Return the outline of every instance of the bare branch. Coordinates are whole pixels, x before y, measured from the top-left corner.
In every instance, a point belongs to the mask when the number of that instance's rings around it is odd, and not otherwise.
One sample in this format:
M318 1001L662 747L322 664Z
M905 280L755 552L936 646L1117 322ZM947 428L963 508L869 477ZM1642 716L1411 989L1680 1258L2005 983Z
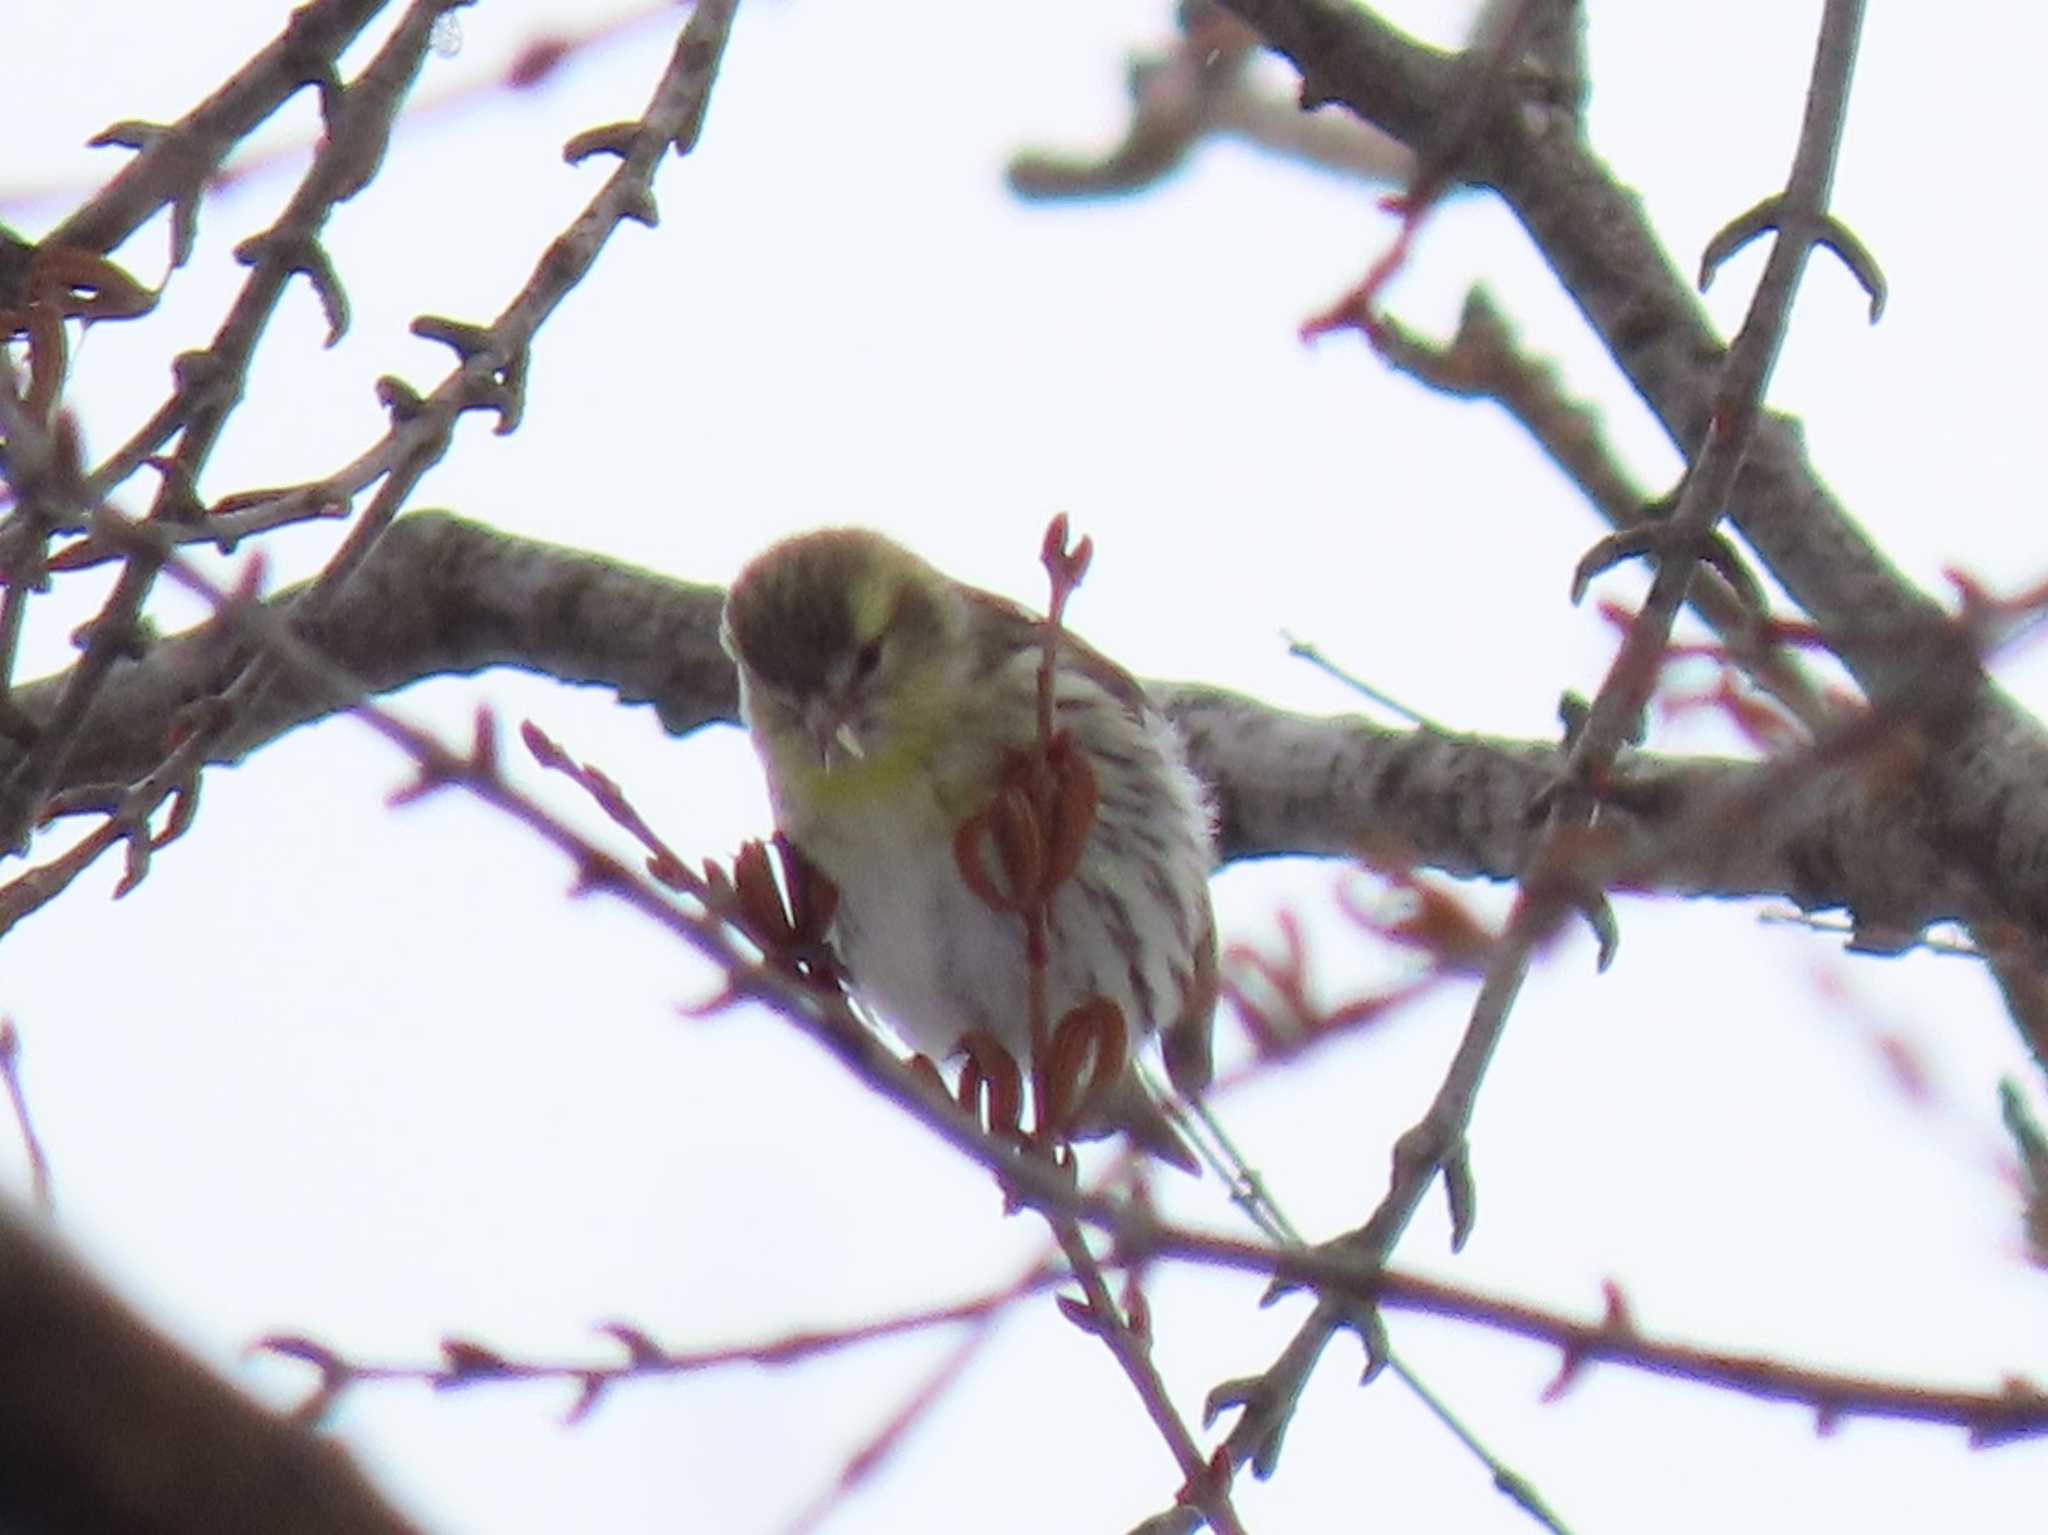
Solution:
M219 169L230 150L301 88L313 84L326 96L334 89L335 60L386 4L388 0L314 0L295 9L283 33L202 103L173 125L119 123L102 132L93 142L137 149L137 157L88 202L71 214L51 234L47 242L111 253L167 202L174 208L172 263L180 266L192 247L198 201L204 185Z

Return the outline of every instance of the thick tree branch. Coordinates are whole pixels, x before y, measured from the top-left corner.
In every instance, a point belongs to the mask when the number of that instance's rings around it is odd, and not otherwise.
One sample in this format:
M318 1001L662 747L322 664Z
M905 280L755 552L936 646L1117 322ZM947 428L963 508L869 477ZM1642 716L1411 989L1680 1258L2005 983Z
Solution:
M1910 817L1978 888L1974 911L1999 910L2034 933L2048 931L2048 772L2048 734L1990 682L1937 606L1891 565L1817 477L1789 418L1764 415L1730 499L1730 519L1794 600L1816 619L1867 696L1894 717L1922 719L1938 746L1919 771ZM1461 178L1496 189L1681 452L1692 459L1710 427L1724 350L1691 286L1659 244L1642 206L1594 154L1568 109L1507 94L1472 144ZM1302 71L1307 101L1337 100L1408 143L1428 145L1438 121L1455 106L1455 72L1448 56L1418 45L1348 0L1232 0L1230 5Z
M672 734L735 718L734 678L716 639L722 592L496 531L442 512L403 516L336 596L309 637L374 696L429 678L507 666L616 691L624 701L652 704ZM1309 719L1200 685L1158 684L1217 799L1223 856L1229 860L1287 854L1408 860L1464 877L1517 878L1534 841L1528 811L1560 765L1551 745L1383 728L1357 719ZM1756 814L1754 790L1771 768L1728 760L1677 761L1646 755L1628 760L1602 824L1645 848L1720 803L1743 817L1741 836L1682 836L1658 851L1654 889L1713 897L1784 896L1807 908L1846 906L1863 922L1906 931L1963 914L1968 894L1928 852L1917 800L1854 765L1773 784L1767 815ZM216 626L160 640L143 660L117 663L66 767L66 787L135 780L161 762L174 725L233 671L234 645ZM227 728L209 760L232 761L337 707L333 695L284 678ZM61 674L19 688L15 702L32 721L54 706L66 682ZM0 740L0 775L19 749Z

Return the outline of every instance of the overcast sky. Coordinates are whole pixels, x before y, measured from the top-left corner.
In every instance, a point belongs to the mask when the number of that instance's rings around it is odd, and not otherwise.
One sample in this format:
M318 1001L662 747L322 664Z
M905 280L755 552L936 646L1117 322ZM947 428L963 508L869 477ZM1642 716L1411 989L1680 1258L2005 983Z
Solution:
M1358 278L1392 232L1370 189L1221 144L1145 197L1057 209L1017 205L1000 172L1019 147L1109 143L1122 119L1124 54L1168 34L1167 0L1052 0L1036 6L748 0L696 154L661 171L659 230L627 227L539 341L525 425L507 440L470 420L414 504L718 583L778 535L828 522L879 526L963 578L1036 601L1038 531L1064 509L1099 550L1070 622L1140 674L1205 680L1320 713L1359 705L1283 650L1285 627L1453 728L1548 738L1561 690L1597 687L1613 634L1566 590L1596 521L1497 410L1427 395L1344 336L1304 349L1295 328ZM881 1315L1003 1283L1044 1244L1042 1230L773 1018L679 1019L708 977L624 912L564 898L569 870L516 827L452 796L392 812L404 765L357 724L337 719L210 776L198 826L116 907L110 866L10 937L0 975L69 1239L180 1339L281 1402L307 1388L301 1372L242 1353L265 1332L307 1332L356 1357L424 1361L453 1332L522 1356L608 1354L592 1324L624 1318L681 1348ZM1985 977L1956 959L1849 960L1832 938L1759 925L1755 909L1623 900L1621 959L1597 980L1587 939L1561 943L1521 1001L1474 1123L1479 1229L1455 1260L1434 1202L1399 1250L1403 1265L1590 1316L1611 1277L1649 1330L1717 1347L1966 1386L2041 1374L2043 1275L2023 1263L1993 1089L2023 1058ZM2048 24L2027 7L1872 8L1835 203L1885 264L1893 301L1875 329L1844 272L1813 263L1771 402L1802 417L1819 471L1898 562L1934 591L1950 565L2009 590L2048 575L2039 501L2038 64ZM491 94L401 132L384 175L330 226L354 328L331 352L310 290L288 292L206 493L314 479L375 439L379 373L431 384L446 354L405 331L415 313L492 316L605 172L561 165L566 137L640 111L673 35L663 20L576 55L538 90ZM560 1427L567 1389L363 1389L334 1418L383 1483L435 1531L777 1531L951 1346L936 1335L774 1374L747 1370L620 1389L580 1428ZM1995 1527L2038 1500L2048 1449L1968 1452L1959 1433L1855 1422L1823 1441L1806 1414L1604 1369L1546 1407L1555 1355L1473 1331L1395 1317L1395 1345L1580 1532ZM954 1393L829 1528L897 1532L1117 1530L1166 1505L1180 1478L1105 1353L1041 1302L1009 1319ZM1796 135L1818 4L1594 4L1590 132L1688 270L1713 230L1781 182ZM80 0L11 19L0 218L35 236L118 162L83 141L115 119L180 115L281 26L285 4ZM1218 1106L1299 1225L1317 1236L1355 1225L1383 1190L1389 1143L1426 1105L1471 1001L1448 988L1383 1030L1276 1073ZM1310 1389L1273 1482L1243 1481L1238 1506L1255 1531L1533 1529L1397 1383L1356 1390L1357 1346L1340 1340ZM750 752L732 729L677 742L609 697L499 673L416 688L397 707L460 734L479 701L601 763L685 853L721 856L767 824ZM1478 281L1589 401L1653 494L1679 465L1501 208L1468 194L1435 217L1390 296L1396 316L1442 336ZM199 248L152 319L86 337L71 394L91 448L116 444L163 394L168 356L206 340L243 274L228 251L274 216L291 178L253 175L207 205ZM1264 1368L1305 1310L1240 1280L1160 1274L1153 1297L1162 1363L1188 1414L1216 1382ZM1334 915L1335 868L1302 864L1228 870L1216 886L1226 940L1269 943L1283 907L1308 924L1334 996L1401 973ZM427 63L428 96L492 77L532 38L590 15L567 0L490 0L460 13L460 49ZM56 670L105 585L75 579L39 605L21 673ZM341 534L325 524L270 541L277 580L314 570ZM1728 264L1709 305L1730 326L1761 266L1761 246ZM1934 1097L1916 1107L1885 1073L1885 1039L1927 1063ZM1469 7L1418 0L1388 13L1448 44ZM1174 1210L1225 1227L1233 1217L1214 1179L1174 1187ZM2048 698L2040 655L2020 652L1998 674L2026 702ZM148 282L163 275L161 220L117 254ZM1696 720L1662 730L1663 749L1737 749ZM303 145L316 121L302 93L265 139ZM168 592L154 610L167 629L197 614ZM1642 583L1624 571L1597 591L1630 602Z

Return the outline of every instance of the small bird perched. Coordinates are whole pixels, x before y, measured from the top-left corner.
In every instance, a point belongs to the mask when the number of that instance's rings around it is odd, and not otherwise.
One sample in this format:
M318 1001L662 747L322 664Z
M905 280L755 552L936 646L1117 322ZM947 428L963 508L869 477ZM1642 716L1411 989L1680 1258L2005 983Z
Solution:
M1030 1077L1032 1016L1026 921L992 894L988 875L969 883L970 859L1001 860L975 837L1023 764L1046 759L1039 707L1046 624L1010 601L952 580L909 551L870 530L813 531L772 546L741 571L724 604L722 642L738 667L741 710L763 764L779 830L839 891L831 940L855 990L926 1056L949 1058L971 1034L995 1040ZM1099 998L1120 1010L1128 1045L1157 1030L1172 1083L1188 1095L1208 1085L1217 959L1207 879L1213 863L1208 811L1173 727L1128 673L1063 631L1055 639L1051 721L1067 763L1094 796L1075 824L1086 833L1042 907L1044 1018L1054 1023ZM1126 1130L1150 1149L1188 1167L1193 1161L1126 1065L1119 1080L1091 1097L1076 1134Z

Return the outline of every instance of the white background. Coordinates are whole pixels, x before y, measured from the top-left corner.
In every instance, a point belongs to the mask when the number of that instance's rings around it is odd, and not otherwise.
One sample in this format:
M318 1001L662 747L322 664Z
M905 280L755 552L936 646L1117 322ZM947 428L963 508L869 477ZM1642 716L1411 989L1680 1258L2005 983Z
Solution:
M472 419L415 502L714 583L777 535L838 520L885 528L963 578L1036 600L1038 531L1062 508L1099 546L1073 624L1140 674L1203 679L1318 712L1358 705L1282 651L1284 626L1456 728L1545 737L1560 689L1596 687L1612 636L1565 588L1596 523L1498 410L1426 395L1346 337L1303 349L1294 328L1356 279L1392 233L1369 189L1221 145L1142 198L1048 210L1013 203L999 172L1019 147L1111 142L1123 117L1123 53L1168 31L1165 1L748 3L695 154L660 173L661 228L627 227L537 345L526 425L507 441ZM306 1332L355 1357L424 1361L453 1332L526 1356L607 1357L591 1325L622 1317L683 1348L867 1318L1002 1283L1044 1240L985 1184L769 1017L679 1018L709 979L623 911L565 898L569 870L516 827L452 796L393 813L404 764L344 719L210 775L198 827L118 906L111 863L10 938L0 972L69 1240L179 1338L281 1402L305 1390L304 1372L242 1355L266 1331ZM1478 1107L1478 1232L1455 1260L1434 1202L1400 1250L1403 1264L1591 1315L1610 1276L1655 1333L1827 1365L1979 1387L2042 1373L2044 1277L2023 1262L1993 1087L2023 1059L1985 976L1956 959L1847 960L1830 938L1758 926L1754 910L1625 900L1620 961L1601 979L1576 935L1532 978ZM2048 25L2027 7L1872 8L1836 198L1894 284L1883 324L1825 256L1812 267L1771 401L1802 416L1819 470L1889 552L1931 589L1949 564L2010 590L2045 574L2038 496L2038 64ZM386 370L430 386L447 354L405 333L419 311L487 320L606 171L560 164L570 133L639 112L673 36L666 17L573 58L538 90L490 94L401 132L384 175L330 226L355 328L331 353L311 290L294 285L203 487L209 495L318 477L382 429L370 382ZM933 1336L776 1374L748 1369L618 1390L581 1428L559 1426L569 1390L365 1388L333 1420L392 1492L435 1531L780 1530L951 1345ZM1577 1531L2008 1527L2039 1498L2042 1448L1970 1452L1959 1432L1856 1422L1817 1440L1810 1415L1605 1368L1543 1406L1553 1353L1399 1316L1395 1344ZM849 1532L1117 1530L1167 1503L1179 1477L1105 1353L1040 1302L1010 1318L968 1378L829 1527ZM1688 269L1715 228L1779 183L1791 158L1819 5L1591 4L1592 136ZM10 16L0 216L34 236L118 162L82 141L116 118L178 116L280 27L285 5L80 2ZM1390 1140L1426 1103L1470 1001L1449 988L1384 1029L1279 1072L1219 1105L1286 1207L1314 1235L1353 1225L1380 1195ZM1396 1382L1356 1390L1357 1346L1343 1340L1314 1380L1273 1482L1239 1484L1253 1530L1532 1529ZM502 674L420 687L397 707L462 733L477 702L540 724L612 772L684 852L719 856L766 823L744 739L721 728L678 743L609 698ZM1483 280L1659 493L1678 464L1505 213L1471 194L1439 212L1391 296L1400 319L1444 336L1469 285ZM92 448L112 447L163 394L169 354L206 341L242 276L228 250L275 215L291 181L270 173L210 201L197 254L147 324L103 327L84 341L71 394ZM1190 1415L1213 1383L1264 1368L1305 1309L1236 1279L1160 1275L1153 1294L1162 1365ZM1332 997L1397 978L1400 962L1332 917L1332 867L1267 865L1218 878L1225 938L1268 942L1283 905L1309 922ZM490 78L536 34L591 19L564 0L493 0L461 13L460 55L428 61L427 94ZM74 578L41 606L21 675L51 672L104 585ZM267 540L278 579L312 570L340 535L331 524ZM1419 1L1385 10L1439 43L1457 39L1468 7ZM1927 1063L1934 1096L1916 1107L1886 1074L1881 1037ZM1759 247L1724 270L1709 304L1730 327L1762 262ZM1174 1210L1219 1225L1231 1217L1213 1179L1173 1187ZM145 281L163 273L162 220L118 254ZM302 93L265 138L303 144L316 120ZM2023 699L2048 697L2038 656L1999 665ZM1730 750L1709 726L1685 724L1656 745ZM165 593L166 628L197 615Z

